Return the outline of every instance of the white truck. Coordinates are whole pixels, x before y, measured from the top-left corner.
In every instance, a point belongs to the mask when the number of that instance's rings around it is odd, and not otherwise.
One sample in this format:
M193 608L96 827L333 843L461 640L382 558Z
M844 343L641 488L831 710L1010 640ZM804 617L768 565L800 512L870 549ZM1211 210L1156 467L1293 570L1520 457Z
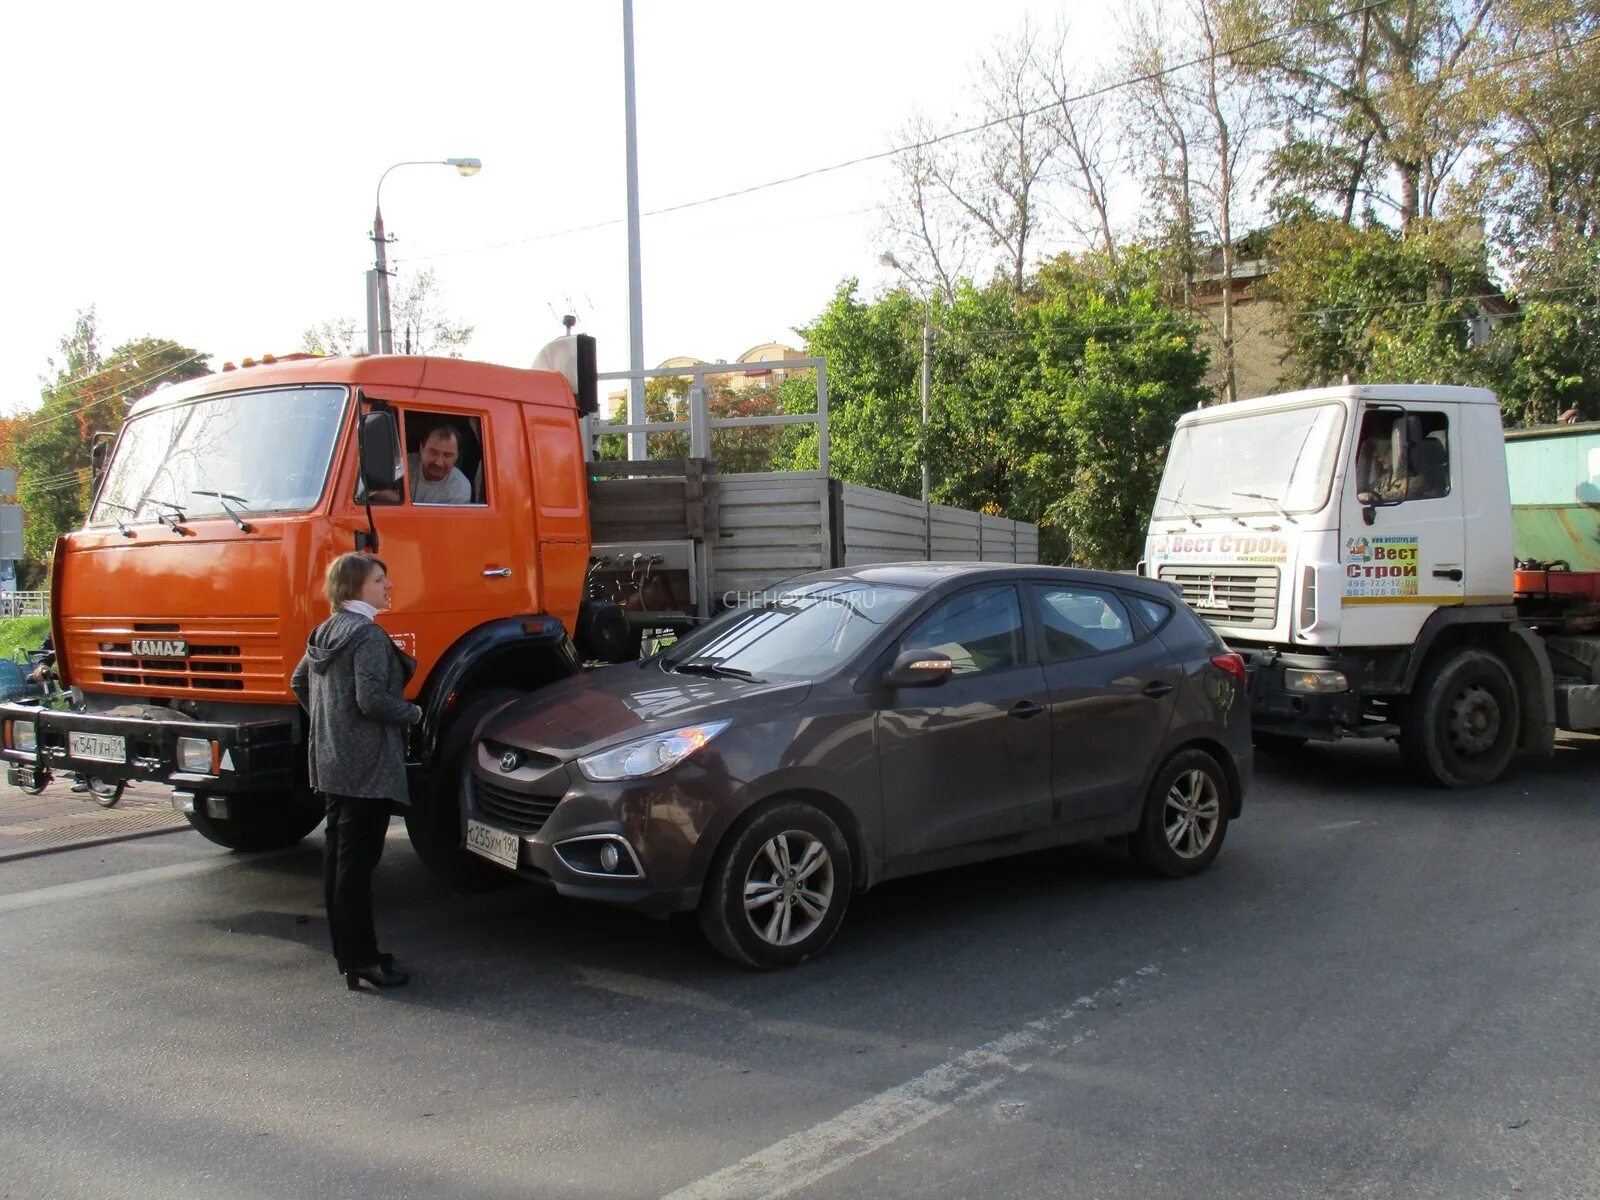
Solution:
M1477 387L1344 385L1265 397L1186 413L1179 421L1149 526L1141 572L1171 582L1250 667L1253 730L1262 749L1291 749L1310 739L1374 738L1394 740L1412 773L1446 787L1475 786L1500 777L1518 751L1549 754L1556 730L1600 730L1600 425L1504 431L1496 395Z

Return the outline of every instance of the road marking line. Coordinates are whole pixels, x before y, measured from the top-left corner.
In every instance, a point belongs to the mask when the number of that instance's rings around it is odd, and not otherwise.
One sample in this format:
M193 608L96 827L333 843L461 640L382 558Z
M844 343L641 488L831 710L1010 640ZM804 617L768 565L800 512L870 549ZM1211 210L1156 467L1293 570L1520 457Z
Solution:
M246 865L236 858L220 856L203 860L155 867L109 876L61 884L0 896L0 914L63 901L74 901L178 878ZM279 850L252 855L248 863L287 854L290 850Z
M791 1136L665 1196L662 1200L775 1200L806 1187L889 1144L964 1103L983 1096L1052 1055L1087 1040L1087 1031L1063 1041L1056 1037L1083 1012L1097 1008L1101 1001L1127 993L1138 980L1158 973L1160 968L1149 964L1018 1029L927 1070L903 1084L884 1091L827 1120Z

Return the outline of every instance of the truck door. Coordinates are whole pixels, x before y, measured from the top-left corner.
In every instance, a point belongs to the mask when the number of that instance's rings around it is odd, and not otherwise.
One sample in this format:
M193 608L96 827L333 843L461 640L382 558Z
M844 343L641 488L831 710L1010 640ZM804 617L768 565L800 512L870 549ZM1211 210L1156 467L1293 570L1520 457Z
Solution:
M425 662L435 661L461 633L487 620L530 612L527 550L522 540L525 523L516 511L515 498L500 495L494 470L497 430L491 412L423 404L396 405L405 448L405 475L399 495L373 496L374 518L381 537L380 553L395 583L392 611L381 622L402 647ZM518 430L508 430L514 446Z
M1376 402L1365 407L1347 466L1341 505L1340 547L1343 585L1340 642L1349 645L1393 645L1411 642L1435 608L1461 605L1465 601L1466 531L1463 510L1461 468L1456 448L1458 406L1440 405L1423 410Z

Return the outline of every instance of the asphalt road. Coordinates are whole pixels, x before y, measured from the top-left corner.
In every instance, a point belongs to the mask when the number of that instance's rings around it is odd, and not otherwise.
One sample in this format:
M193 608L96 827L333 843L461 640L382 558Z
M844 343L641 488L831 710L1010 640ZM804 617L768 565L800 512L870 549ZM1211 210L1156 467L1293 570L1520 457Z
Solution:
M324 948L317 838L278 855L241 859L185 833L0 865L0 1197L119 1197L935 1197L1600 1197L1600 739L1572 738L1550 763L1524 763L1500 787L1462 795L1398 783L1387 747L1337 747L1269 763L1214 870L1192 882L1151 882L1107 852L1058 852L890 884L857 900L828 954L795 972L761 975L729 967L703 946L692 921L663 924L515 890L461 899L434 886L402 840L393 839L379 875L380 935L415 971L413 986L391 994L347 993Z

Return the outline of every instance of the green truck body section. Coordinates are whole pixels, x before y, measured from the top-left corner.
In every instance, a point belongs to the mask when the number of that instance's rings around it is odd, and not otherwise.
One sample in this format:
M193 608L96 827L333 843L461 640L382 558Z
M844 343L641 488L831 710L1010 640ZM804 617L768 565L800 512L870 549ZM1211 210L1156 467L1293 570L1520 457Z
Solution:
M1514 525L1515 553L1519 560L1564 561L1575 571L1600 571L1600 424L1512 430L1506 432L1506 458Z

